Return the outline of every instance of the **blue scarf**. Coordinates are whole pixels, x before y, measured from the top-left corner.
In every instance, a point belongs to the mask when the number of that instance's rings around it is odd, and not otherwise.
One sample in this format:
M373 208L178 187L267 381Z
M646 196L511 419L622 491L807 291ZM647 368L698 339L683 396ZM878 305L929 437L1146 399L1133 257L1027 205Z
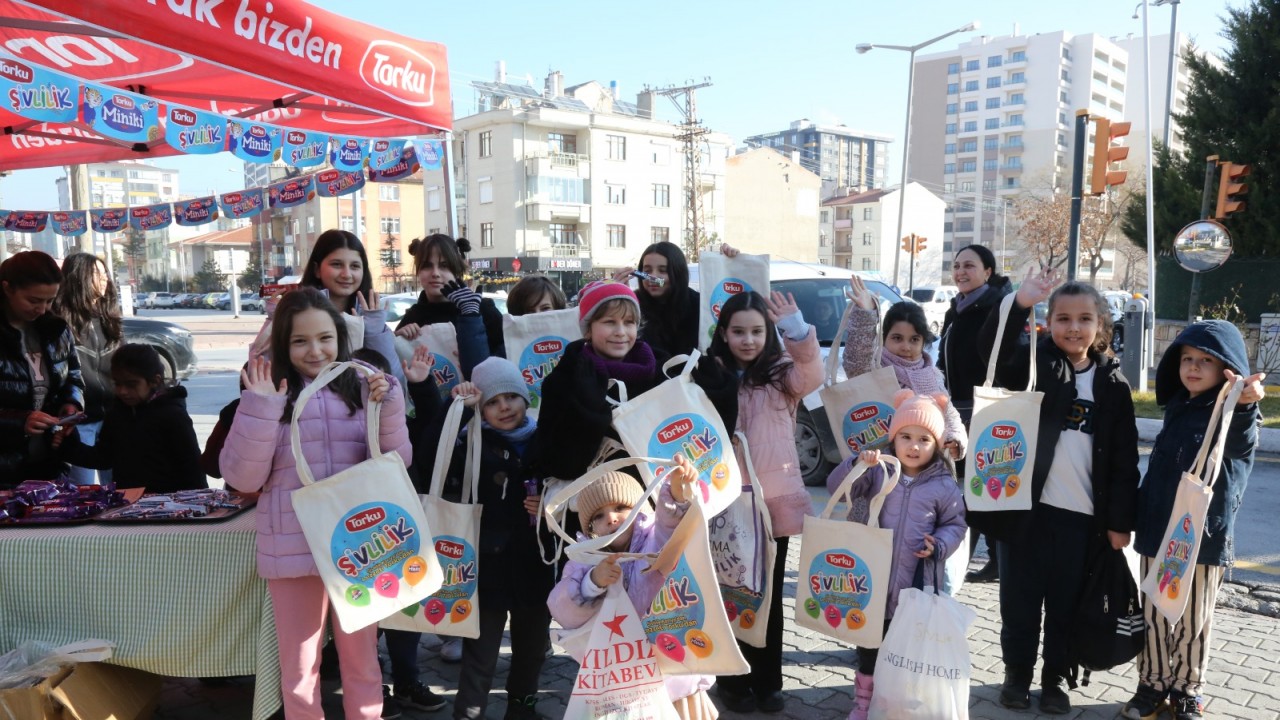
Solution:
M516 445L521 445L528 442L532 437L536 429L536 424L530 416L526 415L521 425L509 431L499 430L495 428L485 421L481 420L482 428L494 431L509 442Z
M989 284L985 284L980 287L963 296L960 296L956 303L956 312L959 313L963 312L977 301L989 288Z

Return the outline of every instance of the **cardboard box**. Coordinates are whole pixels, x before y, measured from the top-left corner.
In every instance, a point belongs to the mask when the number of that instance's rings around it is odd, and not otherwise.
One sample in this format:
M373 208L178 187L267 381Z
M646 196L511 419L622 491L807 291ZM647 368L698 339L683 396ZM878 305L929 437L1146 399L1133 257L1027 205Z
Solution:
M154 711L161 687L161 677L143 671L92 661L69 666L34 687L0 691L0 718L18 720L149 720Z

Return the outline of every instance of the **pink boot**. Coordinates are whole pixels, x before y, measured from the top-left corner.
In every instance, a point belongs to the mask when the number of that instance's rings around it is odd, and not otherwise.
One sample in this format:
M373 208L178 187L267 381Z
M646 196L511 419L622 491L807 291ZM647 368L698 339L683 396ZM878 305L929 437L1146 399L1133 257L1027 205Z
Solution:
M854 705L847 720L867 720L874 688L874 676L857 671L855 678L855 688Z

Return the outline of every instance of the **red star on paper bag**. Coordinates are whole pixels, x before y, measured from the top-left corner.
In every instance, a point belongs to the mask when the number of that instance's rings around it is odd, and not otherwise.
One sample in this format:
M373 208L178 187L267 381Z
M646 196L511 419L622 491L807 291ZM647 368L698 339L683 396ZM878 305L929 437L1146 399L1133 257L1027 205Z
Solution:
M609 639L611 640L615 634L623 638L623 632L621 628L622 622L629 616L623 615L616 615L613 620L603 623L605 627L609 628L611 632Z

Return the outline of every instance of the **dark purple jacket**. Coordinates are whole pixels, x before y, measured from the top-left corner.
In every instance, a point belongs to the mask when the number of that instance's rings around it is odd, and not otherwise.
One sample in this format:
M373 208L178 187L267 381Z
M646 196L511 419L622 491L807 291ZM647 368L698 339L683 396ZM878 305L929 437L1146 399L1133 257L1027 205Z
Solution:
M894 530L890 585L885 618L890 619L895 612L899 591L913 586L917 566L920 560L913 554L924 547L924 534L931 534L935 540L935 550L932 560L939 568L964 540L966 529L964 500L951 471L943 461L937 459L920 473L909 486L900 483L884 500L879 517L880 527ZM847 519L854 522L866 523L869 501L882 489L883 471L875 466L854 482L850 495L852 507ZM834 492L857 461L857 456L853 456L836 467L826 480L829 491ZM924 571L932 572L927 565Z

